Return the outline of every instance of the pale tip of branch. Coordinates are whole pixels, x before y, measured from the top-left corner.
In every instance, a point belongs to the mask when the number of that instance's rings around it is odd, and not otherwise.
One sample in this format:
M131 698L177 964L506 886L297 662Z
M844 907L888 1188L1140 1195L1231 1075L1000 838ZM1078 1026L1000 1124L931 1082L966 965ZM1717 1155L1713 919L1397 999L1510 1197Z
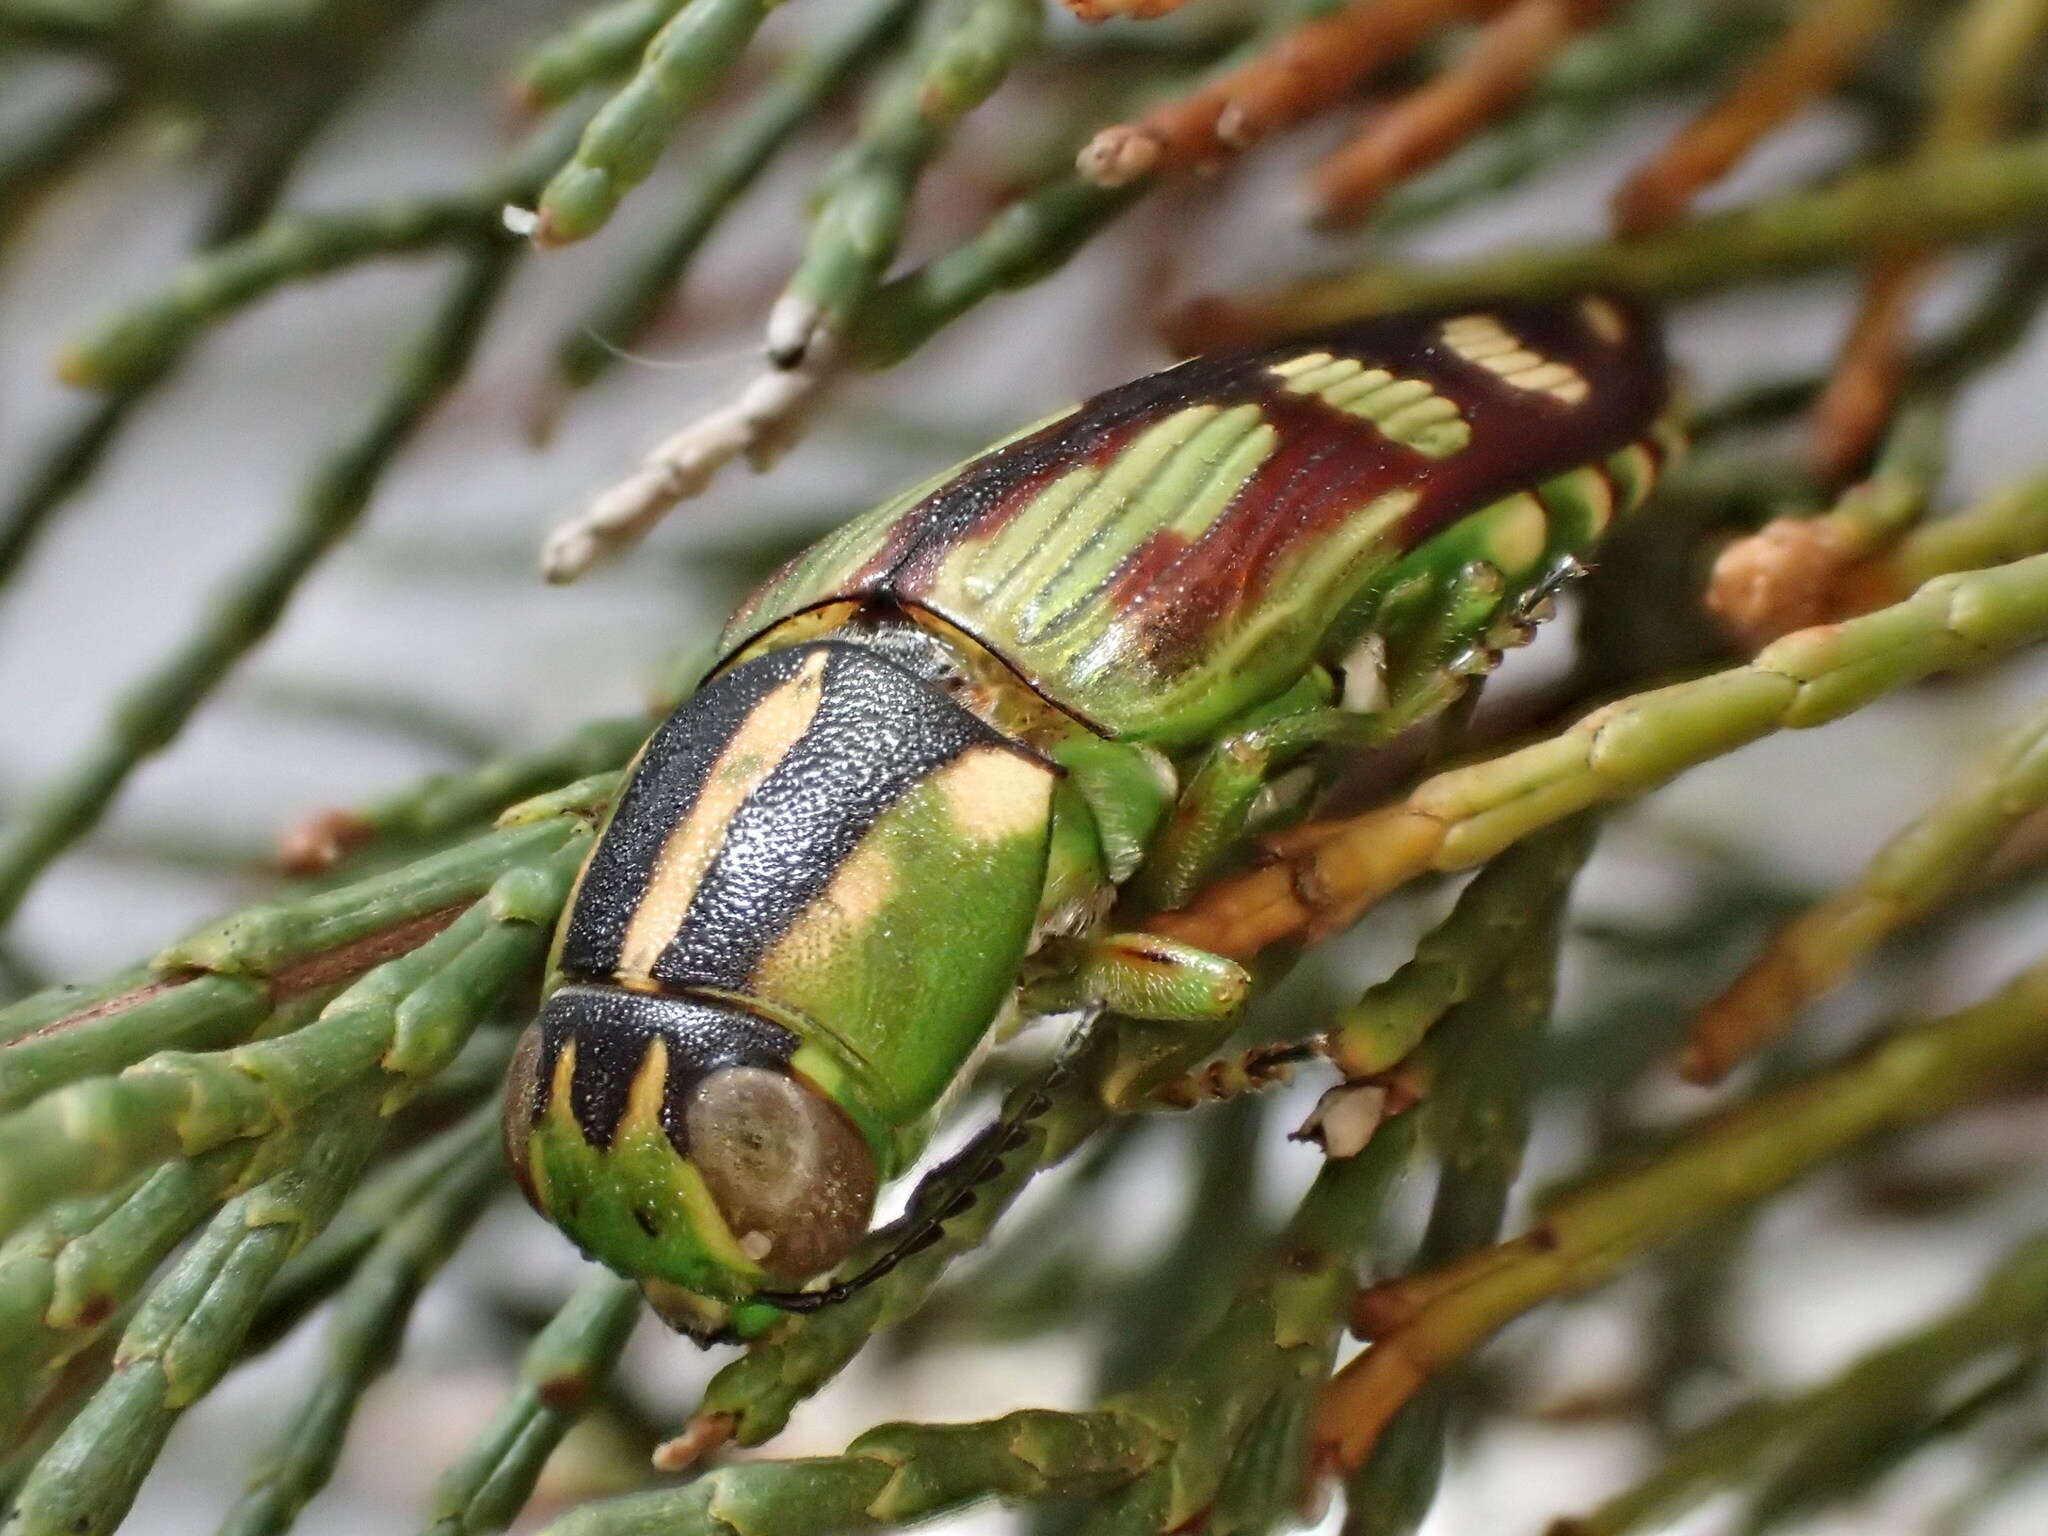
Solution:
M1242 103L1231 101L1225 103L1218 112L1213 127L1213 133L1218 142L1234 150L1242 151L1256 141L1257 133Z
M348 853L376 836L376 827L355 812L343 809L332 809L314 814L288 829L280 840L277 853L278 865L287 873L304 876L322 873L334 866Z
M540 562L542 577L551 584L567 584L576 580L596 564L604 552L601 542L580 519L565 524L552 531L543 545Z
M514 204L506 204L501 211L501 221L508 232L522 238L533 238L540 226L540 216L535 210Z
M650 1459L656 1471L671 1473L687 1470L707 1455L725 1445L733 1436L738 1422L735 1416L727 1413L703 1413L693 1418L681 1433L658 1446Z
M1162 145L1156 136L1139 125L1122 124L1101 130L1079 152L1076 162L1078 173L1096 185L1111 188L1127 185L1154 170L1162 156Z
M601 560L636 543L679 503L702 493L726 464L743 455L758 469L765 468L794 442L813 397L828 372L836 346L836 333L822 324L814 327L803 367L757 374L730 404L702 416L657 446L633 473L596 497L584 511L557 527L544 544L540 567L547 580L557 583L573 581Z
M802 295L786 292L777 299L770 311L765 328L765 350L771 361L780 369L798 368L804 364L824 324L824 312L816 302Z
M1291 1139L1312 1141L1320 1145L1329 1158L1340 1160L1355 1156L1367 1146L1385 1118L1389 1100L1387 1089L1378 1083L1342 1083L1327 1091Z

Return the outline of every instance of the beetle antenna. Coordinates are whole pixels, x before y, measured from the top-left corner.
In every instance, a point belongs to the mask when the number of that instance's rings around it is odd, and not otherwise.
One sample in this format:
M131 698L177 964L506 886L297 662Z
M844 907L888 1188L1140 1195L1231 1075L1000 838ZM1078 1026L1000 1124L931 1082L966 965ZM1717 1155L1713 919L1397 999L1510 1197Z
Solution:
M947 1224L976 1204L979 1188L1001 1169L1004 1159L1026 1139L1033 1123L1051 1109L1053 1091L1064 1081L1092 1039L1100 1008L1081 1019L1060 1045L1042 1078L1015 1093L995 1120L920 1183L905 1214L882 1233L892 1240L874 1261L850 1277L822 1289L790 1292L757 1292L750 1298L792 1313L812 1314L843 1302L941 1240Z

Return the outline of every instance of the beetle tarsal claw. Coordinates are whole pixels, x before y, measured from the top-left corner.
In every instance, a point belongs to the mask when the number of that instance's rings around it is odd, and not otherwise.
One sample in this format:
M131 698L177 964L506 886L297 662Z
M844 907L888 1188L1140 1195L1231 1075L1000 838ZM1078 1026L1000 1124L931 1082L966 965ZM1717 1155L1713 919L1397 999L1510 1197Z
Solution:
M743 455L757 471L766 469L793 444L816 393L832 371L835 338L829 330L814 325L799 366L773 369L755 376L730 403L697 419L658 445L632 474L596 496L584 511L556 526L543 547L541 566L546 579L558 583L575 580L601 560L636 543L679 503L701 494L725 465Z
M1262 786L1253 799L1246 815L1247 829L1257 829L1302 810L1310 802L1316 787L1317 775L1314 766L1304 764L1277 777Z
M1340 707L1347 712L1357 714L1375 713L1388 707L1390 697L1386 677L1386 643L1381 634L1367 634L1344 658L1340 668L1342 680Z
M1376 1083L1340 1083L1326 1092L1291 1139L1314 1142L1332 1159L1348 1159L1364 1149L1385 1117L1389 1094L1385 1087Z

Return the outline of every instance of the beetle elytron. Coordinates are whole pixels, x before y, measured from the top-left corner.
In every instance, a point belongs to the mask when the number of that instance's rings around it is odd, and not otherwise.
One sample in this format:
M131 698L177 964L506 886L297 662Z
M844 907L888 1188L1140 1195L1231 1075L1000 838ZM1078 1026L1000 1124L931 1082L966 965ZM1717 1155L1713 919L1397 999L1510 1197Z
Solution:
M1241 837L1260 789L1307 743L1375 740L1449 696L1428 688L1467 659L1645 494L1674 446L1662 349L1649 319L1618 299L1398 315L1251 351L1197 359L1102 394L838 529L767 580L730 622L713 675L648 742L594 849L557 939L546 996L508 1083L508 1144L528 1197L586 1251L643 1283L666 1317L703 1337L732 1325L735 1307L826 1274L865 1236L878 1189L916 1158L938 1106L1000 1014L1103 1006L1146 1019L1220 1018L1240 1002L1246 976L1232 961L1115 927L1179 903Z

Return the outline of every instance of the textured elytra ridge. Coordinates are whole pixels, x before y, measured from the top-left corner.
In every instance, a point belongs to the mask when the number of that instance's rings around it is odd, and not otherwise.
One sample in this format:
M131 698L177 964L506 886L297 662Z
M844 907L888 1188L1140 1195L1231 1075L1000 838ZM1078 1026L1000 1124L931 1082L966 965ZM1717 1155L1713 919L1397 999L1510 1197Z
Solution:
M823 641L772 652L720 675L671 718L644 752L572 899L556 969L564 980L647 993L741 999L767 1017L822 1031L896 1124L929 1109L1015 979L1044 882L1055 771L903 669L866 647ZM921 1021L915 1033L896 1027L905 1014Z
M1479 364L1514 388L1542 391L1571 406L1583 403L1591 389L1583 375L1569 364L1533 351L1493 313L1459 315L1443 323L1442 333L1445 343L1467 361Z
M792 615L839 598L885 598L931 610L989 646L1051 700L1108 733L1172 744L1195 740L1297 678L1391 566L1467 516L1640 444L1668 403L1667 370L1654 326L1620 301L1604 299L1506 304L1483 313L1510 346L1474 361L1445 332L1473 347L1470 309L1397 315L1248 351L1203 357L1109 391L849 523L789 563L746 602L725 636L732 650ZM1639 501L1660 454L1650 446L1617 470L1616 507Z
M1290 393L1315 397L1331 406L1373 423L1388 438L1436 460L1469 447L1472 432L1455 401L1437 393L1426 380L1398 378L1384 368L1374 367L1355 357L1334 357L1325 351L1314 351L1275 365L1270 370Z

